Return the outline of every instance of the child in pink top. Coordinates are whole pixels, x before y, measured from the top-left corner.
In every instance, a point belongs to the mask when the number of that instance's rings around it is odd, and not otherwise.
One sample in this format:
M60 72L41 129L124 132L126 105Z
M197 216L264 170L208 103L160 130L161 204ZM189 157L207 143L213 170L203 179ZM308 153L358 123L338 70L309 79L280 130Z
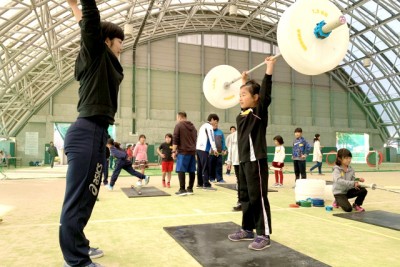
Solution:
M146 143L145 144L146 138L143 134L139 136L139 141L135 146L134 150L133 151L133 157L135 158L134 165L135 169L140 169L140 170L143 175L146 167L147 169L148 165L147 149L148 147Z

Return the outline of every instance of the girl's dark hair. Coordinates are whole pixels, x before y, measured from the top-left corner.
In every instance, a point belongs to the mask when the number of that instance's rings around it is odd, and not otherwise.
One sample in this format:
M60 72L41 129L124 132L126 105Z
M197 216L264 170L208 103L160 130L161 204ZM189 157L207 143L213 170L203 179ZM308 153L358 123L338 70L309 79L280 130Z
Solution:
M113 23L102 21L100 25L101 29L102 37L104 40L105 41L107 37L111 40L115 39L113 38L118 38L122 40L123 42L124 38L124 31L117 25Z
M279 135L276 136L272 139L275 140L281 145L284 144L283 138Z
M245 84L240 87L241 88L246 87L251 95L259 94L260 90L260 86L256 81L252 79L252 80L247 81Z
M314 142L317 141L320 136L320 134L315 134L314 141Z
M230 130L235 129L236 131L236 127L235 126L232 126L231 125Z
M146 136L143 134L141 134L138 139L139 141L142 137L146 139Z
M352 158L352 153L347 149L343 148L338 150L335 164L339 166L342 164L342 159L346 157L348 157Z
M116 142L114 142L115 149L116 148L120 150L122 150L121 145L120 143Z
M166 137L170 137L171 139L171 144L173 144L173 137L171 133L168 133L164 136Z
M114 139L110 138L107 140L107 144L112 145L114 145Z

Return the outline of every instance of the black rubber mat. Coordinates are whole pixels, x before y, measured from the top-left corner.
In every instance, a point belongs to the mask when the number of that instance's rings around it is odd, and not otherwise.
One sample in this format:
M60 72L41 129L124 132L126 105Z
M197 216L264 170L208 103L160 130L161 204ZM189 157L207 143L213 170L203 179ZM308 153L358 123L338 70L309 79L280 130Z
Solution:
M347 219L353 220L370 224L387 228L399 231L400 229L400 214L393 213L384 211L376 210L377 211L355 212L332 214L335 216Z
M128 198L142 197L146 197L165 196L169 196L171 195L155 187L149 186L145 186L147 187L142 187L141 192L143 194L138 194L140 193L135 190L137 189L129 188L121 188L122 191L126 194Z
M215 184L215 185L229 189L237 191L236 190L236 184L220 183L219 183ZM268 192L278 192L278 190L268 188Z
M247 248L251 241L247 241L233 242L228 239L227 235L240 229L240 226L232 222L225 222L221 223L167 227L163 229L169 234L192 256L203 266L208 267L245 267L288 266L330 266L325 264L285 246L273 241L270 247L262 251L253 251Z

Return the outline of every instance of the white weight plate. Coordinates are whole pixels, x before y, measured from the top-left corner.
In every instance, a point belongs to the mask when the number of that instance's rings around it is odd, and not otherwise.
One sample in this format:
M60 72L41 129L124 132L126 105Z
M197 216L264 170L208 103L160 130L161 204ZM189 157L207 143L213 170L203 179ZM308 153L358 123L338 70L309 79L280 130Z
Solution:
M239 103L239 95L241 83L241 79L227 87L225 87L225 84L230 82L235 79L241 76L241 73L233 67L228 65L220 65L211 69L207 74L203 82L203 91L206 98L210 104L217 108L221 109L225 109L233 107Z
M315 38L314 31L317 23L323 20L327 23L342 16L341 12L334 4L327 0L298 0L284 12L278 24L277 33L277 40L280 51L286 62L295 70L306 75L317 75L330 70L337 66L343 59L347 51L349 43L349 30L347 24L342 25L331 32L330 36L324 39Z

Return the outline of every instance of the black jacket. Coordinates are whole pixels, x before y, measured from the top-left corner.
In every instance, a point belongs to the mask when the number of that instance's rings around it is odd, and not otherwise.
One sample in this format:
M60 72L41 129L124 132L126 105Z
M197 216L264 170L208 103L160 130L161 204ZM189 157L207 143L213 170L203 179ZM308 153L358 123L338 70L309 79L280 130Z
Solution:
M272 75L265 74L260 90L259 97L259 101L257 106L251 109L243 110L236 118L237 125L239 158L240 162L246 162L266 158L267 156L266 130L268 123L268 108L271 102L272 80ZM251 159L251 150L254 150L254 154L255 158ZM250 142L250 137L251 137L252 146Z
M82 19L79 23L81 30L81 48L75 64L75 78L80 82L78 107L79 117L89 117L103 124L113 124L115 114L117 110L117 98L119 90L119 86L123 78L123 69L118 59L105 43L105 38L101 36L100 17L95 0L85 0L81 1L82 7Z

